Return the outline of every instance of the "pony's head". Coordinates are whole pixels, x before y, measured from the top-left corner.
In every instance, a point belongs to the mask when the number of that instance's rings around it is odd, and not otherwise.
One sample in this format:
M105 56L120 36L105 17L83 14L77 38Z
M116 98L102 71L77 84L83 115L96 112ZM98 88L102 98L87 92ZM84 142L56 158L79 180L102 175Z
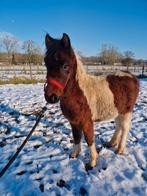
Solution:
M44 59L46 67L47 67L47 78L44 89L45 94L45 98L48 103L55 103L59 101L59 99L62 95L66 87L71 75L73 71L73 66L75 62L75 58L73 50L70 43L70 39L68 35L64 33L61 39L55 39L50 36L47 34L45 38L46 50L46 54Z

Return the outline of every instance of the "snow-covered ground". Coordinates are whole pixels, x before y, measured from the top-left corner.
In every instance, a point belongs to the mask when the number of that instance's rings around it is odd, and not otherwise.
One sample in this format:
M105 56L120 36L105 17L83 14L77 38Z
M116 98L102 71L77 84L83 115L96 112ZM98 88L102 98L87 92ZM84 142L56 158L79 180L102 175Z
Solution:
M127 150L125 155L116 155L113 149L106 149L101 145L110 139L114 131L114 122L108 122L95 123L95 138L97 146L101 150L97 162L97 166L92 170L87 172L85 169L89 154L88 149L83 137L82 151L80 155L77 159L70 159L69 155L72 149L73 141L69 123L63 116L61 112L58 104L54 105L50 105L44 116L30 139L20 154L2 178L0 178L0 196L8 195L13 196L51 195L84 195L99 196L116 195L120 196L125 195L135 196L136 195L143 196L147 195L147 81L141 80L140 95L133 113L132 126L127 143ZM29 114L39 111L45 104L43 93L43 84L31 85L23 85L4 85L0 86L0 171L23 141L35 122L36 114L31 115Z

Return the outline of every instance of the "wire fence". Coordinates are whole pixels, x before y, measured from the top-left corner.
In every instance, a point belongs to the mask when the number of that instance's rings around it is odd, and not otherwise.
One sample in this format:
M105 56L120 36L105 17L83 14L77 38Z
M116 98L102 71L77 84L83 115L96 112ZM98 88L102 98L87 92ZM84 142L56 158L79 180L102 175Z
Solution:
M46 67L43 65L32 65L30 70L30 66L28 65L7 65L0 63L0 80L8 80L15 77L21 78L34 79L39 79L37 80L45 79L46 75ZM97 65L87 64L89 65L85 65L85 67L86 71L90 74L99 75L107 74L121 70L130 72L137 76L142 75L146 75L147 77L147 65L140 66L134 65L136 66L125 67L127 66L106 65Z

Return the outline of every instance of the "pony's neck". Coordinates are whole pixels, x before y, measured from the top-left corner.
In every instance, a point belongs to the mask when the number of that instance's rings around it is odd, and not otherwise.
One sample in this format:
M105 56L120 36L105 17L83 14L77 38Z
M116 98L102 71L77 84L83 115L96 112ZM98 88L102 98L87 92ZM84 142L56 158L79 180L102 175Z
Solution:
M67 87L65 93L66 94L68 94L72 92L72 89L77 87L78 88L82 85L80 84L84 84L85 83L85 79L86 75L87 75L82 62L80 58L76 53L75 56L75 63L73 69L73 71L71 75L68 84L67 82Z

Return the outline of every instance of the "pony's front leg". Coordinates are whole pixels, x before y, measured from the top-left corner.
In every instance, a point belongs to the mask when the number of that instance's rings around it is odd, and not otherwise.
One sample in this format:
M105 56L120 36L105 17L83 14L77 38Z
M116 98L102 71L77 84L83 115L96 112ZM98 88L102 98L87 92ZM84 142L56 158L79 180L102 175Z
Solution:
M78 125L71 124L72 132L73 133L74 145L73 150L70 156L71 158L75 158L78 157L79 154L81 150L81 145L82 131L81 127Z
M93 123L91 122L86 122L83 127L83 128L85 139L89 147L90 153L90 160L88 164L86 166L87 171L89 169L91 169L96 166L96 162L98 157L98 154L96 150L94 139L94 134Z

